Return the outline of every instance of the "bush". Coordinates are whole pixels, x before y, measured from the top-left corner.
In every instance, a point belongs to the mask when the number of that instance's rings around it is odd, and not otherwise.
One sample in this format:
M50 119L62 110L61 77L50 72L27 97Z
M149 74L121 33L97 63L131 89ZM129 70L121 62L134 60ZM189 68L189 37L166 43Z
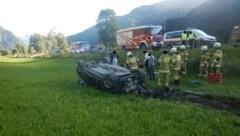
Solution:
M9 54L7 50L0 50L0 54L2 54L2 56L5 56Z

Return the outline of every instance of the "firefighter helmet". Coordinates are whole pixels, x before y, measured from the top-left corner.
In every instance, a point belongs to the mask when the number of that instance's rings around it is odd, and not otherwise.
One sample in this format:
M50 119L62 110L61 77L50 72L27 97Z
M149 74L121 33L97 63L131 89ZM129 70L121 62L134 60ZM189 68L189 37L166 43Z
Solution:
M185 45L181 45L180 48L180 49L185 50L186 49Z
M177 52L177 48L173 47L173 49L172 47L170 51L173 53L176 53Z
M216 43L215 42L213 46L216 47L221 47L221 43L217 42Z
M203 46L202 45L201 50L204 51L208 50L208 47L207 46Z
M127 56L129 57L133 55L132 54L131 52L127 52Z

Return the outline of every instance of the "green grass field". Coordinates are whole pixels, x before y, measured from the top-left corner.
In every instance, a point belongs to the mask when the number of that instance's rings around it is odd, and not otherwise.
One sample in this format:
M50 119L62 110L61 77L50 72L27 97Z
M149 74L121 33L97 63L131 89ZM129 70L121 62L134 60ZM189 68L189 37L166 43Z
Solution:
M58 56L46 58L0 58L0 135L68 135L102 135L106 136L111 135L145 135L151 136L156 135L220 135L227 136L240 134L240 117L228 111L202 108L196 105L189 103L183 103L176 101L170 101L150 98L148 99L139 97L129 94L119 95L104 91L97 90L93 87L79 85L75 67L75 63L77 59L84 59L89 58L91 59L103 57L104 53L100 54L88 54L77 56ZM198 79L194 70L190 69L190 75L183 78L179 90L189 89L195 91L239 97L240 91L239 74L227 74L224 78L223 84L218 84L210 85L206 79L200 79L200 84L192 84L188 82L193 79ZM119 53L120 57L120 63L124 62L125 53ZM155 82L146 81L150 88L155 88ZM154 52L155 56L159 56L158 52ZM229 67L233 69L236 67L230 65Z

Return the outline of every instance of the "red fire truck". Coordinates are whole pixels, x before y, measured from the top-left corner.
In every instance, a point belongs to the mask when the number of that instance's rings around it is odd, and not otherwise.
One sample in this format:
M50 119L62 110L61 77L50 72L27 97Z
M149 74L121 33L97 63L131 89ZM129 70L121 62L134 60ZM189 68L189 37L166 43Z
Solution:
M116 37L117 41L117 49L127 50L128 49L140 49L142 50L148 48L152 48L152 47L157 45L159 41L160 40L154 41L155 37L163 36L162 35L161 31L162 29L162 25L156 26L148 25L150 26L144 26L132 27L124 29L117 31Z

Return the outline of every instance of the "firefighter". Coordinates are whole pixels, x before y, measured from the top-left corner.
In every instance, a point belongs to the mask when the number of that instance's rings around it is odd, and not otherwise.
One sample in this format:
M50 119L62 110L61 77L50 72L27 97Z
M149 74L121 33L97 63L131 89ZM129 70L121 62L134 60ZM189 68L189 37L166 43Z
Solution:
M181 75L186 75L186 67L188 60L188 51L186 49L185 45L181 45L180 47L181 51L180 56L181 54Z
M181 61L181 55L178 53L177 48L173 47L174 48L170 48L172 49L170 50L172 54L171 61L171 66L174 80L175 84L175 85L179 85L180 83L180 77Z
M182 43L181 44L186 46L187 40L187 33L188 32L184 31L183 32L181 35L181 39Z
M162 55L160 57L158 61L159 70L158 85L158 86L168 88L169 86L169 75L170 71L169 67L171 59L172 58L168 55L168 51L164 50Z
M137 57L133 56L131 52L127 52L127 57L128 57L126 61L127 68L128 66L132 72L134 72L138 69L138 65L139 59Z
M206 46L202 46L201 48L202 52L202 56L201 57L199 69L200 73L199 72L199 77L203 77L201 76L206 77L208 76L208 68L210 57L208 50L208 47Z
M222 63L222 58L223 54L221 48L221 43L217 43L219 42L216 43L213 45L214 49L214 54L213 52L211 67L212 69L215 73L216 78L218 81L218 78L220 71Z
M195 47L194 46L194 40L195 36L193 32L191 30L188 36L188 39L190 47L191 48Z

